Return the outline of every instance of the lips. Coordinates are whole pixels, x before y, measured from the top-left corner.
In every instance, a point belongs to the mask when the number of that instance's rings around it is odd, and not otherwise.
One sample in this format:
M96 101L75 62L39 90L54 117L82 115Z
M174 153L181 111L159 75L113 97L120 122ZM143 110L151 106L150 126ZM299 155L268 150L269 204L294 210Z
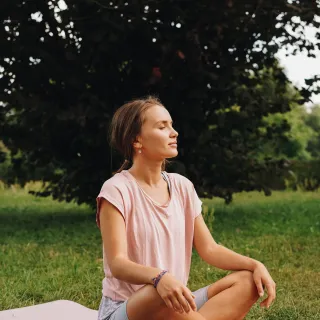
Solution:
M170 143L169 146L171 146L177 148L177 143L175 141L174 143Z

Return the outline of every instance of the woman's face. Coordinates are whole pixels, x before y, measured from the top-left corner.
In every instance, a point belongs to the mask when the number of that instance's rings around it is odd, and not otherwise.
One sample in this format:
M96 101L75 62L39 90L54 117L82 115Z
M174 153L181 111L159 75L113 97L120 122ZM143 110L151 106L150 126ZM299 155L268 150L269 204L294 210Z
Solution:
M170 158L178 156L177 144L177 140L178 132L174 130L172 124L172 120L168 110L163 107L156 105L147 109L144 115L144 122L142 126L140 135L138 139L139 143L138 148L141 148L142 153L141 154L155 160L162 160L165 158Z

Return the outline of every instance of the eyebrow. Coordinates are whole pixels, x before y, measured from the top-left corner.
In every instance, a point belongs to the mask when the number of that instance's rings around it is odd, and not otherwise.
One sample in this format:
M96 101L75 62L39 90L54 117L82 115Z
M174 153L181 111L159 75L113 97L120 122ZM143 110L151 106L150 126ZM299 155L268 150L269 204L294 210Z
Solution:
M154 124L158 124L159 122L164 123L169 123L169 121L172 125L173 123L173 121L163 120L159 120L161 121L158 121Z

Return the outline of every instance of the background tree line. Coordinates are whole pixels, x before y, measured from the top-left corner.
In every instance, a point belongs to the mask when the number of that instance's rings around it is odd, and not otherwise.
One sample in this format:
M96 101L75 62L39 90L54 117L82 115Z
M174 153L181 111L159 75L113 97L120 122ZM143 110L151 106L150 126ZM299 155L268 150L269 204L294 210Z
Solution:
M319 78L305 80L310 89L299 90L291 85L274 56L281 47L291 46L297 51L306 50L311 58L320 43L310 43L304 33L305 24L320 27L317 17L320 10L318 1L245 1L237 2L230 0L211 2L136 1L115 3L104 1L65 1L65 7L58 1L28 1L17 0L0 2L0 14L3 24L0 33L0 99L3 103L0 113L1 139L10 152L15 179L21 183L31 174L37 174L47 185L42 195L50 195L59 200L74 200L93 204L99 187L122 162L121 156L107 145L107 129L114 111L127 100L149 94L157 94L170 112L179 132L179 156L168 171L177 171L189 177L194 183L200 195L206 197L219 196L230 202L235 191L264 190L267 195L274 186L262 177L289 174L287 159L308 160L319 155L319 137L314 127L318 125L318 107L310 116L299 106L308 100L312 92L319 92L319 88L314 84ZM291 30L295 31L297 36L292 36Z

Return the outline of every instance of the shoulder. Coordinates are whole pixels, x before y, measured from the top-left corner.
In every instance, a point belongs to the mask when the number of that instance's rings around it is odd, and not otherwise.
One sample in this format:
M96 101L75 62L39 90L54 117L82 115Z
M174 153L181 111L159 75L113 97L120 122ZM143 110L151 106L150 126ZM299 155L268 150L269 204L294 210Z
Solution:
M182 183L191 183L191 181L186 177L180 174L176 173L171 173L167 172L167 173L169 176L171 178Z
M97 211L96 220L99 227L100 225L100 211L101 199L104 198L116 207L120 212L126 221L127 214L131 211L130 191L131 187L130 186L130 182L122 172L116 174L104 182L98 195L96 199L97 203Z
M104 191L112 189L117 189L121 192L125 191L126 190L130 187L130 181L128 180L123 172L119 172L121 173L117 173L105 181L102 186L101 191L101 192Z
M186 177L180 174L176 173L167 173L171 181L172 180L176 186L177 187L182 191L188 191L192 190L193 186L193 183Z

